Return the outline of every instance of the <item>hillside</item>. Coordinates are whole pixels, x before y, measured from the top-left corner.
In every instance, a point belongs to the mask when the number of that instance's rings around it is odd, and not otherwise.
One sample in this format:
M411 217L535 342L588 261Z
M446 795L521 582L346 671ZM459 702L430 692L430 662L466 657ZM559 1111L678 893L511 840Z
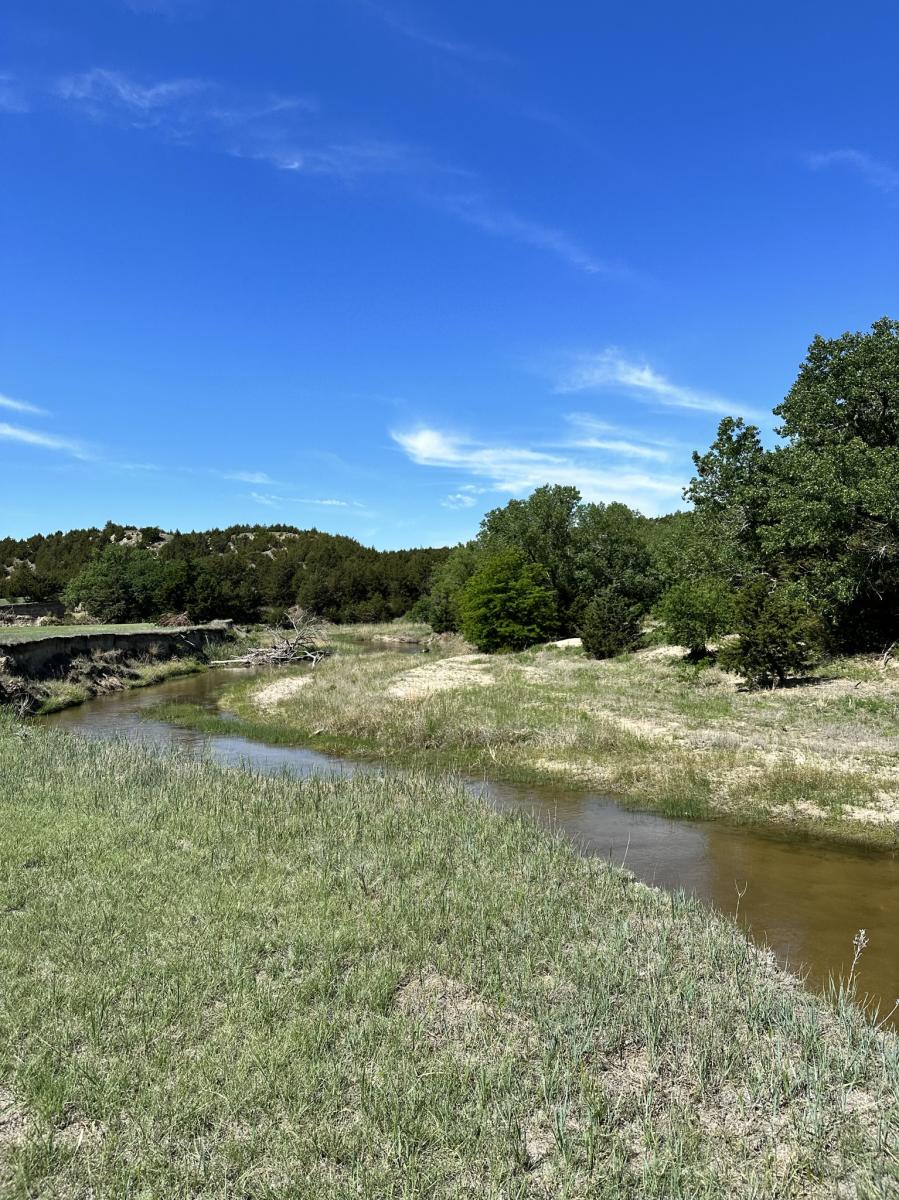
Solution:
M197 621L219 616L252 621L266 608L281 608L298 603L336 621L380 621L404 614L427 590L431 574L449 551L430 548L379 552L349 537L282 525L239 525L199 532L167 532L155 527L132 528L110 522L104 527L59 532L22 539L0 538L0 597L46 600L62 595L86 569L127 576L131 592L126 611L114 619L141 619L162 611L186 611Z

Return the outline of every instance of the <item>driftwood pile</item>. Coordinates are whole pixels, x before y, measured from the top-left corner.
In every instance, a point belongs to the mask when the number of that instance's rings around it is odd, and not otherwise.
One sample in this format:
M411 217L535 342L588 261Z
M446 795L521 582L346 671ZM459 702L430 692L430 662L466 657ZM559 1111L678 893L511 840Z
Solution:
M188 613L167 613L160 617L156 623L160 627L168 628L189 627L192 623Z
M256 647L244 655L234 658L212 661L211 665L221 665L253 667L286 665L306 661L315 666L328 652L325 646L326 622L321 618L297 606L287 611L281 627L269 627L265 632L271 644Z

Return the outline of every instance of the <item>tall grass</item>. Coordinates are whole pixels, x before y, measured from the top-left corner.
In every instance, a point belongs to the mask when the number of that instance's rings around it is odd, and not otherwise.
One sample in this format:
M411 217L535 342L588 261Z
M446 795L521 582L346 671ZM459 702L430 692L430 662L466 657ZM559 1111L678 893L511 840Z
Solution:
M860 660L831 666L832 677L777 692L748 693L714 667L697 672L680 663L677 648L659 649L603 662L590 661L579 651L539 650L495 657L461 655L453 643L423 655L340 653L316 666L311 684L271 708L256 704L259 680L244 680L228 691L222 704L240 717L247 736L372 757L404 765L431 766L517 780L539 780L584 786L675 816L725 816L752 822L779 822L841 839L896 845L899 825L899 791L895 769L895 714L899 709L899 675L865 670ZM215 730L216 716L181 707L163 712L170 719ZM450 660L455 672L445 687L432 689L427 682L445 670Z
M844 993L833 1006L808 994L727 922L689 900L648 890L621 871L582 857L533 823L492 814L464 791L429 777L267 778L113 744L86 743L0 719L0 1161L4 1194L14 1197L481 1197L639 1198L885 1196L896 1194L899 1057L893 1036L876 1032Z

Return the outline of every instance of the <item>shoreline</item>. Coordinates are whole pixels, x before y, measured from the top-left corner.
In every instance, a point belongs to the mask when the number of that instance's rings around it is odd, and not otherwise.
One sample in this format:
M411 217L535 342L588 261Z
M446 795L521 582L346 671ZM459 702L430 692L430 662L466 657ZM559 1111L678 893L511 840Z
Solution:
M877 722L890 722L896 700L867 699L850 679L847 689L857 723L876 749L869 762L819 758L801 751L790 758L790 735L778 731L780 758L763 742L775 720L796 712L795 737L807 736L810 742L827 735L830 714L817 715L822 703L836 704L845 720L844 696L826 679L816 688L784 689L784 693L739 694L734 684L713 678L708 709L734 702L761 721L749 731L757 744L740 742L733 723L725 726L717 713L690 712L705 699L670 647L655 648L625 659L594 662L575 650L537 649L520 654L490 657L458 652L458 645L437 646L418 666L388 648L376 654L339 653L310 674L311 684L260 707L253 696L263 685L254 679L232 683L220 701L228 718L178 705L161 708L162 718L210 732L240 732L257 741L310 748L388 765L555 786L605 795L628 807L673 817L718 821L835 844L887 851L899 850L899 824L892 818L892 798L878 810L878 788L899 766L897 754L881 750L879 726L871 731L868 704ZM671 692L683 711L657 714L657 726L639 708L642 696L671 703ZM616 679L628 708L603 710L602 682ZM562 750L543 749L555 739ZM722 701L715 694L730 686ZM860 673L865 664L849 664Z
M652 888L529 821L497 815L454 785L421 775L294 779L216 767L118 743L91 743L0 717L1 852L20 868L10 877L2 969L10 993L8 1050L0 1054L5 1112L15 1118L0 1169L19 1172L32 1194L114 1190L122 1163L140 1164L144 1186L160 1196L202 1191L228 1193L227 1180L265 1168L290 1180L302 1166L312 1194L343 1195L333 1164L352 1161L361 1195L381 1194L414 1182L419 1195L456 1196L491 1179L495 1191L579 1197L655 1192L684 1197L729 1195L830 1196L835 1181L875 1190L892 1183L899 1112L899 1041L862 1011L846 987L819 998L702 902ZM197 1123L204 1129L203 1164L194 1155ZM392 1153L397 1137L414 1155Z

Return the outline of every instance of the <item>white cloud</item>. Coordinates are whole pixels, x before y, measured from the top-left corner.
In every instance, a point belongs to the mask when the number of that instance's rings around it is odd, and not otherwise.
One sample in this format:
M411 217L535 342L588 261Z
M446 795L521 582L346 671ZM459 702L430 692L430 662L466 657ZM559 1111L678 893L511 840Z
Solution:
M821 153L810 154L805 157L806 166L814 170L820 170L835 167L842 167L854 171L869 185L885 192L895 191L899 186L899 171L887 163L863 152L850 148Z
M23 428L0 422L0 439L52 450L68 453L78 458L85 459L90 457L84 447L76 441L67 438Z
M228 153L237 158L246 158L267 163L278 169L299 174L331 176L349 180L364 176L408 173L421 169L421 161L412 150L400 144L381 141L353 141L326 143L321 145L299 144L292 140L270 140L253 136L246 144L238 140L230 146Z
M235 158L263 162L276 169L306 176L325 176L344 181L397 179L409 181L415 201L428 204L489 236L512 241L555 256L577 270L593 275L629 276L628 269L605 262L563 230L518 214L491 200L473 172L434 159L419 148L388 139L355 136L309 119L318 106L306 98L291 96L229 96L222 87L208 80L184 78L141 82L118 70L96 67L88 71L56 80L55 95L73 110L94 119L154 131L156 135L186 145L203 145ZM473 187L470 192L446 194L449 187Z
M492 490L511 496L523 495L546 483L575 485L586 499L597 501L620 501L647 513L670 510L681 496L684 480L613 464L605 465L596 462L595 455L573 454L555 454L525 446L477 442L427 427L406 431L394 431L391 436L413 462L423 466L450 469L489 481Z
M571 413L565 418L576 430L575 436L568 442L563 444L580 449L606 451L623 457L666 462L670 461L675 447L667 442L651 438L583 413Z
M371 0L360 0L364 7L375 14L383 23L406 38L451 55L472 61L491 62L508 61L507 56L436 34L400 16L393 10Z
M442 507L453 510L463 509L473 507L476 503L475 495L469 490L465 490L447 495L440 503Z
M0 407L20 413L35 415L46 415L46 411L33 405L0 394Z
M663 406L726 415L737 413L751 416L753 411L738 402L707 392L674 383L646 363L629 360L616 347L609 347L600 352L581 356L557 384L556 390L561 393L622 389L642 398Z
M9 114L22 114L30 111L30 106L25 92L14 75L0 72L0 113Z
M195 79L175 79L146 84L139 83L122 72L100 68L93 68L87 72L62 78L56 84L56 93L61 99L80 104L96 115L117 111L144 117L154 117L209 88L209 83Z
M518 242L556 255L575 268L589 274L617 274L623 272L596 257L563 231L522 217L512 212L490 204L482 195L473 194L444 197L441 203L446 210L462 221L490 235Z
M331 498L310 498L286 496L267 493L259 493L254 491L249 494L251 499L258 503L273 507L279 507L286 504L293 504L323 507L333 507L349 509L354 508L364 508L360 503Z
M229 480L250 484L257 484L262 485L271 484L274 482L265 472L239 471L222 473L222 478Z

